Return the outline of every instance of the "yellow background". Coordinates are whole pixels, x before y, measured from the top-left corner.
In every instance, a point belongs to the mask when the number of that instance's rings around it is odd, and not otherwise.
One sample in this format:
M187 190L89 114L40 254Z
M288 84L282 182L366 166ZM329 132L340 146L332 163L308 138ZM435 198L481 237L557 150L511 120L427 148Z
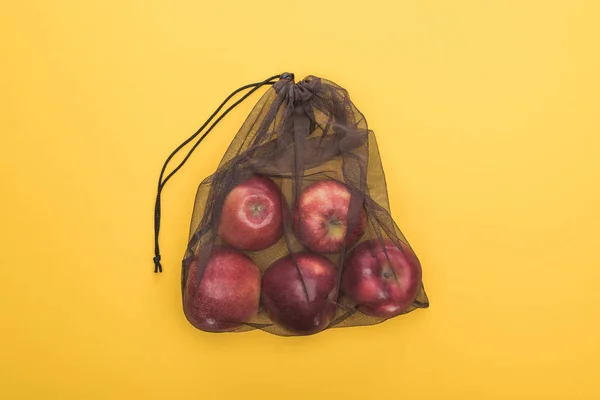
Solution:
M598 252L600 213L600 2L594 1L258 1L223 2L115 1L5 1L0 18L0 238L0 398L97 399L195 398L216 399L600 399L600 259ZM166 188L162 237L164 274L152 274L152 213L158 170L169 152L194 131L233 88L285 71L326 77L346 87L378 136L394 215L423 262L425 284L433 306L373 327L336 329L306 338L282 338L259 332L217 335L198 332L187 323L180 308L179 264L186 242L192 204L198 182L213 171L231 138L259 96L252 97L207 138L191 161Z

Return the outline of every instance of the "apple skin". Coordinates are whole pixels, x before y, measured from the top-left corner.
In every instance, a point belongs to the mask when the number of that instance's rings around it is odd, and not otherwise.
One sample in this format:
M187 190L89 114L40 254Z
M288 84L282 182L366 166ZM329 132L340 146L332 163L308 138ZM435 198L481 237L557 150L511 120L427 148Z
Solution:
M293 333L301 335L308 335L316 333L326 328L336 315L336 301L338 292L337 283L337 269L334 263L325 257L311 253L298 253L292 256L285 257L273 263L265 272L263 276L261 300L264 308L271 320L287 331Z
M283 231L282 204L282 195L278 186L270 179L266 177L255 175L232 189L225 199L219 224L218 234L225 242L236 249L248 251L256 251L265 249L276 243L282 237Z
M198 266L197 259L191 262L184 293L184 311L189 321L199 329L210 332L220 332L234 330L250 320L258 313L260 294L261 277L259 269L249 257L235 250L222 247L215 247L208 261L203 275L198 286L196 282Z
M357 304L359 310L366 315L383 318L389 318L400 314L410 307L417 295L421 284L422 274L421 266L414 252L407 246L402 244L402 250L390 241L385 239L382 244L379 240L370 240L359 244L348 256L344 263L342 275L341 288L344 293Z
M310 250L317 253L335 253L340 252L346 239L346 248L349 248L363 236L366 223L366 216L362 206L359 222L351 234L346 238L351 193L345 185L335 180L327 179L312 184L303 190L297 203L294 218L294 232L300 243Z

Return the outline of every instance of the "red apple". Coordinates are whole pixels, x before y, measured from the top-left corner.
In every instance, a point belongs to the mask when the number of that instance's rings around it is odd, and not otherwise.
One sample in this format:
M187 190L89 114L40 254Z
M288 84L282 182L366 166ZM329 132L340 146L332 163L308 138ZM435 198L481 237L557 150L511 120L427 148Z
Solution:
M224 201L218 232L219 236L227 243L238 250L256 251L264 249L274 244L282 237L283 231L282 208L282 195L280 189L271 179L261 176L254 176L233 188Z
M347 237L348 216L351 197L351 193L345 185L335 180L328 179L319 181L309 186L303 190L298 201L294 218L294 230L299 241L307 248L318 253L335 253L340 251L345 243L347 248L357 242L363 234L366 223L364 208L360 208L359 220L354 230Z
M378 239L360 243L348 256L344 263L342 275L342 291L357 304L360 311L367 315L384 318L392 317L402 313L412 304L418 293L421 283L422 273L420 264L414 252L407 246L402 244L402 250L387 239L381 243Z
M262 284L262 303L271 320L289 332L304 335L317 333L327 327L334 317L336 312L337 284L337 270L335 264L325 257L310 253L299 253L281 259L272 264L264 274Z
M250 320L257 314L259 306L261 276L258 268L249 257L232 249L220 247L215 247L208 261L198 286L197 281L198 261L194 260L190 265L184 293L184 311L189 321L198 328L205 331L217 332L234 330Z

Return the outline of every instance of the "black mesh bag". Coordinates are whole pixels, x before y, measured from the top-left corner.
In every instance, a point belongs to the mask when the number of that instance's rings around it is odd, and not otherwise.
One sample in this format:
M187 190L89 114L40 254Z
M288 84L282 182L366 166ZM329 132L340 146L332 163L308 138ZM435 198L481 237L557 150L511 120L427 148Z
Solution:
M429 305L423 285L421 264L391 216L385 179L375 136L368 128L366 119L351 101L346 90L330 81L310 75L295 84L293 74L285 73L235 90L199 130L174 151L164 164L160 177L155 212L155 272L162 272L158 242L161 215L160 200L164 185L183 165L203 139L228 112L262 86L270 86L251 112L233 139L216 171L199 185L193 210L189 239L182 264L181 285L184 312L190 323L199 329L211 332L244 331L258 328L277 335L305 335L317 333L327 328L374 324ZM172 158L188 144L192 146L182 162L167 176L165 170ZM227 103L240 92L246 93L219 115Z

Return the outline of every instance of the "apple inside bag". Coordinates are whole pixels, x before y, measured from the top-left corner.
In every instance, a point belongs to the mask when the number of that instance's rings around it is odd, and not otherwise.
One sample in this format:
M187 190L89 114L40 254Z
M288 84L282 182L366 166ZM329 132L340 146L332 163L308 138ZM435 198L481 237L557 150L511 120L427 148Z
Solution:
M238 332L256 329L283 336L315 334L329 328L377 324L388 319L430 305L423 284L423 271L417 256L391 216L385 178L374 133L368 128L366 119L351 101L347 91L329 80L311 76L295 83L293 74L284 73L258 83L244 86L232 94L247 93L222 113L210 127L206 127L226 103L220 106L205 125L173 153L196 141L185 160L169 175L165 175L166 162L160 179L155 212L155 272L162 271L158 241L160 222L160 196L165 183L183 164L217 122L237 104L262 86L269 86L232 140L216 171L199 185L192 213L189 238L182 264L181 285L184 314L193 326L206 332Z

